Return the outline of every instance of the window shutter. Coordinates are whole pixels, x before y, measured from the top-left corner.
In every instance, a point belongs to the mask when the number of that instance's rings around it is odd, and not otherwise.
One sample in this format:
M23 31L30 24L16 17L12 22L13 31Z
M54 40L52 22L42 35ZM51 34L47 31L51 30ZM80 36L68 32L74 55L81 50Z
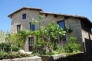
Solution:
M30 30L35 31L35 24L30 24Z

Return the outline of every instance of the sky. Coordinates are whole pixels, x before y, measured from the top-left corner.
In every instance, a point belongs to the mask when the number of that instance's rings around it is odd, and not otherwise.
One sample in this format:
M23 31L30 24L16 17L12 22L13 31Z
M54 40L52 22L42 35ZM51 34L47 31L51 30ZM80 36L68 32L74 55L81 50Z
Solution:
M1 30L5 32L10 32L11 23L11 19L7 17L9 16L8 15L19 9L23 7L27 7L40 8L44 10L42 11L49 12L58 13L65 14L76 15L88 17L88 20L89 18L92 22L92 0L0 0L0 30Z

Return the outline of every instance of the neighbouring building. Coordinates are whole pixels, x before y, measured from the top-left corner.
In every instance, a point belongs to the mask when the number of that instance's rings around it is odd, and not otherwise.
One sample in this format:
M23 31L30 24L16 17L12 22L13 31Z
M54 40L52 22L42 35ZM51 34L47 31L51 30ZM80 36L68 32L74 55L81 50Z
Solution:
M43 17L42 24L43 26L47 24L52 22L53 21L54 21L59 24L59 26L63 27L62 28L66 27L64 26L67 25L71 28L73 32L69 35L66 35L66 39L67 41L70 36L74 36L77 37L77 41L80 42L85 42L85 39L89 39L92 40L92 36L91 32L92 24L90 20L86 17L81 16L69 15L61 14L51 13L45 12L41 9L37 8L35 8L24 7L16 11L8 16L9 17L12 19L11 24L11 33L16 33L21 30L29 30L27 31L32 30L34 31L39 29L39 25L37 24L34 25L30 24L30 22L35 21L39 19L39 15L42 15ZM35 44L36 40L34 42L33 40L34 38L33 37L29 37L25 43L25 50L28 51L30 50L31 46L33 46Z

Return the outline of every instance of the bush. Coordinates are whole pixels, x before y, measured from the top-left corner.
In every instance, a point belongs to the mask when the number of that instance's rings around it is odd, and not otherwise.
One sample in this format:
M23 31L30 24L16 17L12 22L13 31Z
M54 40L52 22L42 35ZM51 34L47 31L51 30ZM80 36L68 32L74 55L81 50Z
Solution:
M73 52L77 52L80 51L80 44L78 43L76 43L77 38L75 37L70 37L70 43L69 41L65 47L65 52L69 53Z
M10 53L4 52L0 52L0 60L3 59L10 59L17 58L26 57L30 57L30 55L26 54L24 54L16 52L8 52Z
M62 46L57 46L56 50L60 55L60 53L64 53L65 51L64 47Z
M0 59L4 59L2 58L6 59L7 58L6 55L9 54L3 51L1 52L0 53Z
M6 43L0 43L0 51L4 51L8 52L12 49L11 48L10 44Z
M65 52L69 53L73 52L77 52L81 50L79 50L80 44L74 43L68 43L65 47Z
M12 51L16 51L20 50L20 48L16 46L12 47L11 46Z

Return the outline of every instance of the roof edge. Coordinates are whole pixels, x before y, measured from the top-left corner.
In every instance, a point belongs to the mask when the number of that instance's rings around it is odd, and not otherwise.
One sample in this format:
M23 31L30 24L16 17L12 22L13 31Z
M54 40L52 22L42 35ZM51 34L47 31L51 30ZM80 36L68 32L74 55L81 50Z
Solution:
M19 9L12 13L7 16L11 18L12 18L13 15L22 10L27 9L29 9L41 11L43 10L39 8L34 8L28 7L24 7L20 9Z

